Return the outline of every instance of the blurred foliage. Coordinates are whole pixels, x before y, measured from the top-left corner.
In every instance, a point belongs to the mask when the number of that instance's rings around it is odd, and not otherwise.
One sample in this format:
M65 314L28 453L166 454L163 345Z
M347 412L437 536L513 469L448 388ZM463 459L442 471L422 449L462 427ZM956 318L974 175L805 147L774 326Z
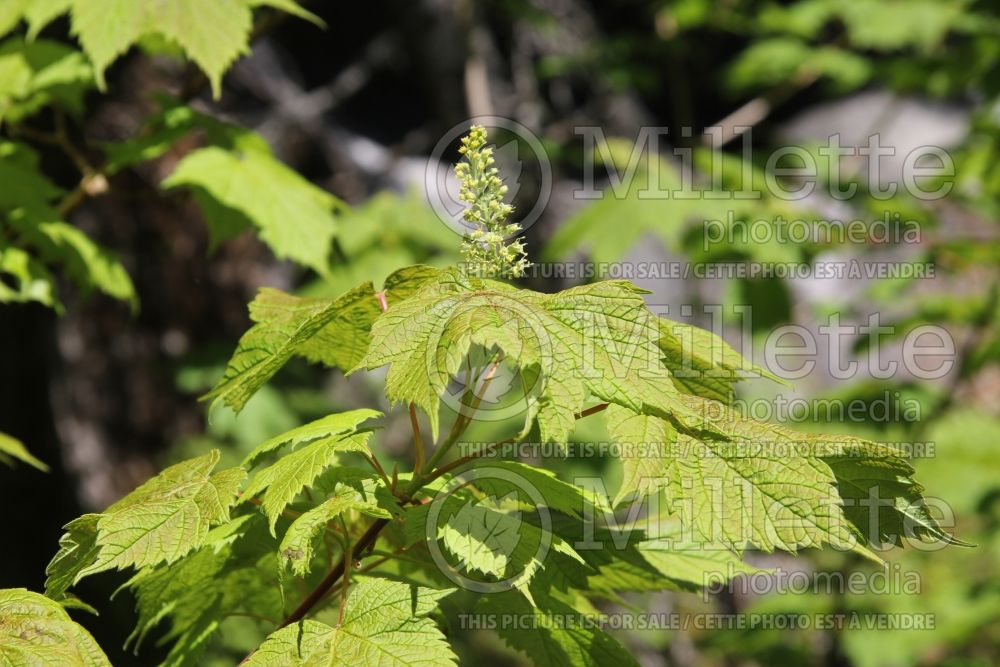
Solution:
M862 298L805 303L781 280L728 279L722 289L726 301L751 305L756 337L796 318L796 311L866 315L876 309L892 314L897 338L926 323L944 324L960 343L957 378L938 383L872 379L827 391L819 397L869 402L889 393L918 401L921 419L859 425L858 430L874 438L933 442L936 456L913 461L930 496L948 498L957 517L956 532L979 548L941 553L904 550L891 563L921 575L921 595L759 595L745 601L669 598L669 603L684 611L731 610L766 613L934 612L938 626L931 632L781 630L622 633L639 651L690 658L687 664L992 665L1000 651L1000 577L996 555L1000 549L1000 418L989 400L1000 360L1000 310L997 305L1000 126L1000 15L992 0L737 0L653 0L590 4L600 27L571 54L543 55L532 67L542 83L593 79L640 96L674 128L711 123L720 98L730 107L757 102L767 107L748 155L738 139L718 151L672 133L671 139L690 150L695 181L684 183L680 164L666 152L641 160L630 178L632 139L611 135L593 157L615 191L575 211L556 229L541 252L546 260L620 261L651 238L673 255L694 262L812 262L841 253L872 257L891 249L882 244L704 242L704 221L816 219L820 206L773 197L761 186L768 174L762 156L782 141L768 132L785 119L783 105L804 97L806 104L840 99L856 92L882 89L961 106L973 119L967 138L949 153L955 158L954 190L944 202L922 202L900 193L886 201L872 196L862 174L850 170L844 183L858 186L844 218L881 219L886 212L919 222L924 239L907 261L932 263L942 275L932 291L920 280L887 279L868 282ZM162 161L172 166L155 196L191 196L203 215L214 247L250 229L279 257L295 262L299 297L332 297L369 278L377 285L395 269L419 262L441 267L457 260L455 238L418 194L379 193L351 208L280 161L259 135L188 106L190 91L161 101L132 140L99 143L82 137L89 95L106 88L105 71L134 47L148 54L193 61L218 97L223 72L249 48L254 17L273 18L275 9L320 22L292 0L236 0L174 3L182 9L167 16L168 3L114 3L116 12L88 0L6 0L0 8L0 302L36 302L63 312L67 283L82 295L97 291L138 309L140 303L126 264L70 220L82 199L101 196L115 176ZM224 467L238 462L257 442L332 411L373 403L379 384L344 378L294 361L251 399L238 419L227 406L212 411L204 435L184 439L167 457L173 460L221 447ZM232 340L216 348L193 350L175 368L178 392L198 396L220 376ZM549 36L577 38L543 3L509 0L481 4L490 20L528 23ZM222 646L213 648L205 664L231 664L260 640L253 619L228 619ZM481 632L459 639L462 658L520 663L522 659ZM374 436L385 467L406 463L402 421ZM579 147L555 131L544 140L565 159L557 166L572 174ZM856 569L857 561L834 555L797 564L829 573ZM12 457L40 466L18 441L0 433L0 462ZM672 190L698 191L698 198L643 199L640 193L651 182ZM571 461L574 470L599 473L611 484L621 473L593 461ZM760 200L712 199L712 195L740 189L765 190ZM494 422L470 433L471 439L493 439L511 424ZM608 436L599 427L581 424L574 438L597 441ZM635 593L622 602L640 607L664 602ZM56 42L53 21L66 21L71 38ZM958 218L974 220L972 235L954 232ZM814 413L805 425L820 430L826 416ZM687 283L692 300L705 298ZM796 177L777 178L791 189ZM865 353L863 338L853 352Z

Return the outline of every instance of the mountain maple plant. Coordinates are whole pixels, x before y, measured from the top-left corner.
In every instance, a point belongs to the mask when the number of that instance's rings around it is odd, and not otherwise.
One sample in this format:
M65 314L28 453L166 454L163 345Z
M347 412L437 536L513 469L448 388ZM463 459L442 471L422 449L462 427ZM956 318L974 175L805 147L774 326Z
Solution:
M827 545L879 560L876 550L911 539L952 541L926 509L908 463L892 447L851 437L799 434L783 426L746 419L728 406L737 380L766 374L709 332L659 318L646 307L641 289L625 281L605 281L547 294L510 285L528 266L504 193L483 128L474 127L463 142L458 173L472 231L465 240L466 264L441 270L417 265L396 271L379 290L367 282L334 299L303 298L265 288L249 306L253 321L209 398L238 410L291 358L298 356L352 373L385 368L385 396L410 414L413 470L387 472L370 440L383 413L367 408L330 415L263 442L237 467L218 470L219 451L173 465L104 511L72 520L50 565L45 596L19 589L0 592L0 655L11 664L109 664L98 645L65 611L87 606L69 592L84 577L111 570L129 570L126 587L137 600L136 645L155 629L171 646L165 665L194 664L229 623L249 624L263 640L243 660L244 665L446 665L458 662L447 638L463 631L459 619L479 614L481 624L539 665L635 665L628 650L590 619L597 601L630 592L693 591L754 568L741 561L745 548L794 552ZM603 419L623 469L621 486L613 498L507 456L508 444L543 443L566 447L579 420ZM467 430L480 419L486 389L502 367L520 379L520 420L507 436L472 448ZM663 509L619 525L614 510L662 497ZM457 404L440 405L461 369L481 358Z

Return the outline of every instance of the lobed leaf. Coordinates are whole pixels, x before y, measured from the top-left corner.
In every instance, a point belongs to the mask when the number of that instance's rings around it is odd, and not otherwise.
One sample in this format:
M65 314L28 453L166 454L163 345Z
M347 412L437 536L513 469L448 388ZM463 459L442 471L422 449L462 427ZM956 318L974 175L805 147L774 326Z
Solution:
M757 376L764 377L788 385L785 381L761 367L751 363L719 336L705 329L665 319L659 319L661 336L659 344L665 356L665 362L673 375L673 382L680 391L725 403L731 403L734 397L734 385L739 381Z
M240 56L248 51L252 25L252 9L265 4L316 23L321 23L317 17L305 10L293 0L219 0L212 2L197 0L159 0L155 2L135 2L131 0L108 0L98 3L85 0L9 0L0 7L0 35L8 31L22 18L29 24L29 37L33 39L47 24L66 12L71 13L71 27L94 66L98 85L103 91L106 87L104 73L111 64L145 36L158 35L177 44L208 76L215 98L220 94L222 73Z
M55 595L63 594L70 583L74 584L86 576L109 569L138 568L173 562L204 543L211 526L226 522L246 472L241 467L212 473L220 455L217 449L208 454L171 466L100 514L85 515L66 525L68 532L60 542L61 548L47 569L49 590Z
M77 518L64 526L66 533L60 538L58 551L46 568L45 594L55 600L63 600L67 592L78 579L81 571L96 561L100 548L97 543L100 514L89 513Z
M458 491L434 498L428 503L407 509L404 514L404 533L407 546L437 540L458 560L458 569L470 573L478 572L517 588L530 597L529 584L543 567L548 567L557 553L583 564L583 559L565 540L537 525L522 519L522 511L518 504L519 493L512 491L500 498L490 496L481 500L469 494ZM434 524L429 523L436 516Z
M457 664L457 659L433 621L427 617L439 600L452 591L414 587L398 582L367 577L359 580L349 595L342 623L335 628L316 621L305 620L272 633L245 662L246 667L288 667L299 666L332 667L355 667L359 665L378 665L382 667L440 667Z
M162 184L165 188L184 186L195 188L196 199L206 214L206 220L218 230L219 225L237 232L250 225L256 228L261 238L273 251L278 258L289 258L324 274L329 268L329 255L338 225L332 211L339 205L333 196L318 188L276 159L267 148L258 146L254 149L230 150L215 145L193 151L183 158L172 173ZM231 232L223 230L221 236L231 236Z
M143 568L124 585L135 594L138 622L127 643L141 644L149 632L169 618L169 626L161 640L173 642L170 651L162 665L200 665L200 659L226 617L235 613L249 613L280 618L283 613L283 599L273 580L273 556L278 544L270 537L259 514L241 516L210 531L201 547L168 567Z
M22 589L0 589L0 663L14 667L29 667L37 665L60 665L86 667L110 667L111 663L88 631L72 620L62 605L39 594Z
M246 456L242 464L245 468L250 469L259 461L260 457L288 445L294 446L322 439L335 440L346 434L353 433L362 422L382 416L381 412L369 409L358 409L329 415L274 437L260 444Z
M250 397L293 356L300 355L310 360L344 368L352 368L362 356L369 343L371 326L380 312L379 298L370 282L364 283L335 299L303 298L268 289L262 290L250 306L251 318L257 323L242 337L222 379L205 398L219 400L239 411ZM421 266L414 266L395 272L386 280L382 294L389 306L393 307L409 297L420 285L437 275L437 270Z
M339 453L349 451L369 453L367 442L371 432L349 432L319 438L283 456L275 463L255 473L243 494L244 500L252 499L262 493L261 506L270 520L270 527L273 535L279 517L285 508L302 490L313 482L323 471L337 462Z
M293 356L302 352L303 346L326 326L353 309L366 307L365 301L375 301L374 291L370 283L366 283L333 300L319 299L275 298L274 292L266 291L251 305L251 310L260 320L242 336L221 380L203 399L221 401L237 411L241 410L251 396Z
M534 368L540 370L541 386L529 388L526 398L526 420L536 419L543 441L564 442L589 395L642 412L656 412L663 415L688 411L672 383L670 373L660 360L658 325L640 295L642 291L627 282L613 281L573 288L551 295L516 289L501 282L468 277L455 270L446 270L422 286L412 297L379 316L372 329L372 342L365 356L354 370L391 365L386 380L386 395L392 402L414 402L428 414L434 439L438 434L440 398L471 345L500 350L524 372Z
M692 396L682 399L703 415L701 427L678 420L666 425L660 418L613 410L608 411L608 427L613 437L624 445L622 449L652 452L651 457L626 462L626 480L615 501L664 489L671 507L705 539L740 549L747 542L767 551L777 548L792 551L828 543L838 548L853 549L878 560L866 547L889 535L902 536L904 524L923 537L950 540L923 507L920 486L911 480L912 470L893 448L851 437L798 433L784 426L748 419L720 403ZM890 497L872 518L868 503L860 502L874 490Z

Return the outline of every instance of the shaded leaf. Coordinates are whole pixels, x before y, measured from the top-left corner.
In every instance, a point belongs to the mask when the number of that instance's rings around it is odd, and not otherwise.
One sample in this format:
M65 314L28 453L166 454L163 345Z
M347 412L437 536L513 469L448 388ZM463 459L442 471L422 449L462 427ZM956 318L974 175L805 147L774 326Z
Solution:
M510 591L503 593L481 596L476 612L490 615L495 619L498 633L505 643L530 657L531 662L540 667L626 667L639 665L629 652L616 640L592 624L565 603L553 599L538 597L539 605L533 604L518 591ZM517 619L517 623L504 622L504 619Z

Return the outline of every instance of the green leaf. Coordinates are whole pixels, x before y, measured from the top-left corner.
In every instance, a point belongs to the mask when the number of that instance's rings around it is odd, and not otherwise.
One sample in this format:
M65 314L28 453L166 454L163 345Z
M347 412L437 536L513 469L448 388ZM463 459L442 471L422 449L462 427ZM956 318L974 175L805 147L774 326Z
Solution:
M276 543L267 532L263 518L259 514L243 515L211 530L205 539L204 545L168 567L144 568L125 585L135 593L139 620L127 643L141 644L150 630L160 627L165 618L171 623L161 640L173 643L164 665L197 665L224 618L233 613L251 613L280 619L284 613L281 595L273 579L273 562Z
M286 564L290 564L294 574L301 577L308 575L313 559L315 541L329 522L336 517L350 510L357 510L371 514L375 513L384 518L391 518L390 514L365 501L355 489L343 488L336 494L295 519L284 535L278 551L279 567L283 568Z
M14 458L30 465L44 472L49 470L48 466L32 455L21 441L7 434L0 432L0 462L9 463L9 458Z
M328 324L302 346L300 353L312 362L318 362L345 370L353 368L361 361L370 343L372 325L382 310L377 294L374 299L361 302L357 308L348 311ZM381 294L389 308L399 303L414 293L420 285L436 276L439 271L430 267L415 265L394 272L386 278Z
M78 228L57 220L58 214L53 210L46 207L34 209L23 208L23 215L17 214L11 217L11 227L19 231L26 242L37 248L42 258L51 263L63 265L70 278L84 291L95 288L112 297L130 303L134 311L138 306L138 298L130 277L115 254L97 244Z
M343 622L336 628L316 621L306 620L279 630L269 636L245 663L246 667L289 667L293 666L354 667L361 665L378 665L382 667L439 667L457 664L457 659L433 621L427 617L439 600L452 591L422 588L384 579L361 578L348 597Z
M29 27L28 34L29 40L34 40L40 30L46 25L60 15L68 11L73 0L5 0L0 3L0 37L15 28L20 20L26 21Z
M757 568L743 563L740 557L728 546L706 541L675 519L663 519L658 516L648 516L638 520L645 530L631 525L609 527L602 522L555 516L552 520L553 531L568 543L578 545L578 554L585 560L582 564L571 558L560 557L533 580L532 589L547 594L579 590L583 595L603 597L623 603L619 596L622 592L678 591L699 592L708 584L727 581L736 575L760 572Z
M0 303L9 302L26 302L35 301L61 310L61 306L55 294L56 289L54 279L45 266L23 250L15 247L0 247L0 276L5 279L0 281Z
M869 60L855 53L832 46L815 47L799 39L791 37L776 37L758 40L740 54L736 61L731 65L727 75L728 84L738 91L745 91L762 87L779 85L801 75L816 75L826 77L845 90L854 88L866 82L872 75L872 66Z
M11 30L17 25L21 18L28 0L10 0L0 4L0 35L5 34Z
M895 535L889 542L899 543L898 536L906 535L966 545L944 531L928 513L922 497L923 488L912 479L913 470L901 453L891 446L846 435L802 433L782 425L762 422L746 418L729 408L710 401L702 401L702 411L715 432L724 434L732 442L750 446L753 452L763 450L773 457L796 450L805 458L818 460L829 469L836 482L838 505L843 501L844 512L855 535L861 542L856 550L869 557L873 557L865 548L866 543L878 544L879 540ZM871 517L869 504L874 498L879 504L878 517Z
M43 206L62 195L64 191L55 185L40 172L38 154L31 148L24 144L0 140L0 178L8 186L0 190L0 209L6 214L25 206Z
M350 319L350 313L368 307L366 301L377 303L372 284L366 283L346 293L335 300L283 298L270 291L262 292L251 306L251 313L259 319L258 323L242 336L222 378L213 390L202 398L221 401L237 411L241 410L249 398L294 355L302 353L303 347L326 326L343 317Z
M644 497L657 492L665 482L664 477L667 472L667 465L663 457L664 449L677 442L677 433L670 421L637 414L626 408L614 405L608 407L606 418L610 437L621 446L623 473L621 485L612 503L615 507L632 496Z
M859 49L882 51L890 51L908 47L917 47L927 53L940 44L951 29L960 26L966 3L943 3L932 0L912 0L907 3L904 11L894 3L881 0L858 0L846 5L833 3L848 32L850 43Z
M267 150L261 148L233 150L212 146L194 151L183 158L175 170L162 184L167 188L186 186L196 188L198 202L203 208L208 199L214 206L205 214L209 223L240 227L247 221L257 229L262 239L274 252L278 258L288 258L312 268L322 275L328 271L330 248L338 225L332 211L340 205L333 196L318 188L279 161Z
M55 600L64 600L66 593L78 579L81 571L96 561L100 548L97 543L98 535L98 525L101 515L92 513L78 517L64 526L66 531L59 541L59 550L45 569L47 577L45 587L45 594Z
M70 10L73 0L30 0L27 4L24 11L24 19L29 27L27 35L29 40L35 40L40 31L57 18Z
M904 538L915 538L961 546L972 546L943 530L927 509L923 496L924 488L912 479L914 470L901 454L889 446L855 439L843 443L843 448L822 458L836 476L839 494L846 501L844 512L859 533L869 542L878 546L886 544L904 545Z
M211 474L220 457L217 449L208 454L171 466L110 507L99 515L86 515L67 525L70 532L61 543L62 548L47 570L53 591L64 590L64 578L71 577L74 584L86 576L109 569L138 568L175 561L202 544L211 526L229 520L229 509L236 500L239 487L246 475L242 467ZM95 539L89 536L95 516L97 534ZM93 549L92 538L97 548Z
M329 441L337 440L342 436L355 432L358 425L365 421L383 416L381 412L369 409L358 409L329 415L274 437L260 444L246 456L242 464L245 468L250 469L257 463L260 457L288 445L294 446L322 439Z
M78 38L84 50L94 65L98 86L102 91L106 89L104 73L108 66L118 57L126 52L130 46L138 40L146 28L148 3L139 3L128 0L109 0L103 3L96 3L73 0L72 15L72 31Z
M652 448L652 461L642 462L643 468L618 493L618 499L665 489L669 507L707 540L741 550L747 542L769 552L777 548L792 551L828 543L840 548L856 548L855 534L843 513L834 474L802 436L773 425L743 418L722 404L693 396L684 398L691 408L701 412L714 431L710 434L675 423L672 428L656 423L660 418L631 414L621 423L622 415L613 412L607 415L609 431L623 437L623 449L643 444ZM729 437L720 439L715 433L724 433Z
M541 370L542 384L528 390L526 418L537 418L542 440L564 443L589 395L639 411L667 415L688 409L676 400L678 393L660 359L658 324L641 299L642 291L627 282L609 281L569 289L552 295L517 289L496 281L468 277L449 269L420 288L412 297L378 317L372 329L372 344L356 369L391 365L386 380L386 395L392 402L414 402L428 414L434 439L438 435L440 398L471 345L503 350L507 358L523 370L534 368Z
M476 611L491 616L496 624L498 633L505 643L527 655L537 667L638 667L638 663L618 641L592 624L568 605L555 599L538 597L540 605L535 605L516 590L502 593L481 596Z
M912 469L893 448L848 436L799 433L784 426L748 419L720 403L692 396L682 399L703 416L702 427L675 419L676 439L659 440L663 426L656 417L617 414L609 409L608 424L613 436L630 445L643 440L660 455L642 464L642 473L619 492L618 499L665 489L670 506L705 539L740 550L748 542L768 552L776 548L793 551L826 543L879 560L866 547L889 534L900 536L904 525L921 537L960 543L944 533L922 505L922 488L911 479ZM877 489L884 501L878 521L873 524L865 502L872 489Z
M252 7L262 4L259 0L219 0L208 3L197 0L164 0L153 3L142 3L129 0L110 0L99 4L84 0L72 0L72 29L95 66L99 87L105 89L104 73L108 66L146 35L158 35L178 45L208 75L214 98L220 96L222 75L238 57L248 52L252 21ZM305 18L311 16L290 0L266 3L285 9Z
M518 560L515 550L522 541L522 523L520 510L506 511L500 507L504 499L492 502L486 501L466 503L441 526L441 538L446 547L469 568L500 577L506 576L508 566ZM532 567L538 567L541 563L533 563Z
M583 559L566 541L541 527L522 519L520 503L526 500L519 491L514 490L499 498L491 496L484 499L458 492L435 498L429 503L406 510L404 514L404 529L407 545L438 539L458 561L460 569L470 574L478 572L503 581L530 596L528 586L535 575L544 567L550 565L558 553L583 564ZM435 525L429 525L432 508L437 514Z
M351 368L363 354L368 344L371 325L380 310L378 299L370 282L351 291L360 297L340 308L329 317L323 315L324 323L295 349L295 353L312 361L343 369ZM285 317L298 318L309 312L321 312L333 302L328 299L312 299L297 297L274 289L262 289L250 306L251 319L261 324L278 321Z
M83 95L93 84L93 72L82 53L56 42L45 40L26 42L19 38L13 38L0 43L0 121L18 122L47 106L56 105L75 113L81 112L83 107Z
M81 626L73 621L61 605L39 594L22 589L0 589L0 662L11 667L28 667L36 665L61 665L77 667L110 667L110 662L91 635Z
M748 361L719 336L705 329L665 319L659 319L661 337L659 344L666 357L665 361L673 376L673 381L680 391L730 404L734 397L734 385L739 381L757 376L764 377L786 385L785 381L763 368Z
M721 583L741 574L750 574L763 571L741 561L732 551L721 545L707 544L701 540L691 541L685 544L670 538L655 539L635 544L634 554L639 558L616 558L587 581L587 591L602 592L609 594L624 591L650 591L670 589L693 591L703 589L707 584Z
M257 323L242 337L222 379L205 398L219 400L239 411L250 397L293 356L300 355L310 360L346 369L355 366L369 345L371 325L381 311L379 299L371 283L364 283L335 299L301 298L270 289L262 290L250 306L250 317ZM437 270L423 266L413 266L397 271L386 279L382 294L389 307L394 307L413 294L420 285L437 275Z
M366 444L371 432L348 432L320 437L282 457L275 463L259 471L254 475L243 494L244 501L251 499L262 493L261 506L270 520L270 527L273 535L279 517L285 508L304 488L312 483L325 469L337 463L339 453L349 451L370 454Z
M102 143L101 147L106 155L105 173L112 175L127 167L158 158L165 154L176 142L196 129L201 128L205 130L209 143L229 145L225 124L195 110L166 95L160 95L155 99L161 107L159 111L144 118L141 130L133 137L122 141Z
M585 516L594 516L598 508L604 509L607 505L606 499L579 486L559 480L553 472L534 466L519 462L500 460L477 466L477 476L472 479L472 485L488 495L498 497L505 496L514 491L525 489L537 492L541 503L536 504L534 499L520 493L519 500L533 508L544 507L576 517ZM495 470L504 472L504 476L491 474Z

